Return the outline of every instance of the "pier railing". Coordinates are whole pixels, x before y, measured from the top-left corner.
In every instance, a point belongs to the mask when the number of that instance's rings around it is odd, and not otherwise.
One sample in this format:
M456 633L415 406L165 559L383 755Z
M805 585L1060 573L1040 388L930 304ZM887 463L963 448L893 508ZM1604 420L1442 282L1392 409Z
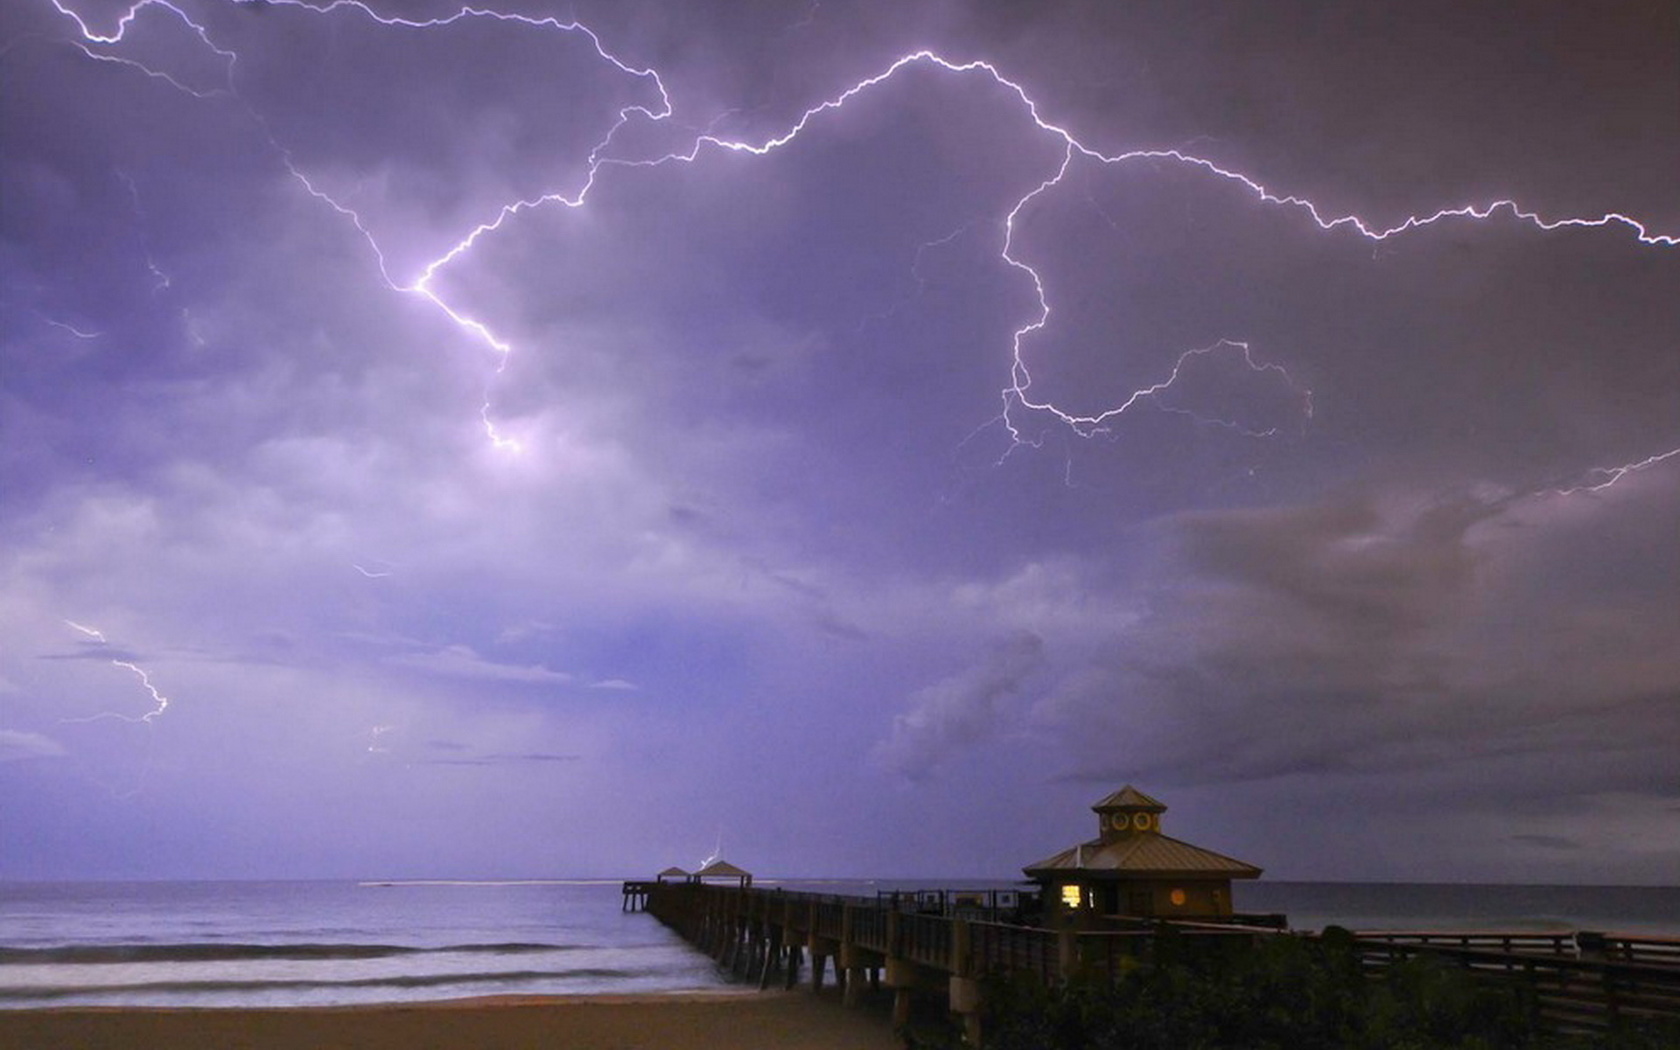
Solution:
M1680 937L1661 937L1646 935L1576 934L1582 955L1612 961L1680 967Z
M1111 916L1105 929L1049 928L1028 924L1019 899L979 893L883 894L873 899L773 889L681 883L638 883L635 888L649 912L725 965L766 985L775 971L792 987L807 953L813 987L820 987L829 962L850 1003L855 1001L866 979L871 988L883 982L895 990L894 1017L907 1012L912 989L942 990L957 1013L972 1014L979 1004L979 980L988 976L1030 975L1049 985L1077 976L1114 979L1154 959L1166 935L1197 953L1275 936L1311 936L1263 926L1126 920ZM1606 1028L1621 1020L1680 1017L1680 938L1594 933L1560 934L1493 931L1385 931L1354 935L1354 946L1367 972L1376 975L1406 959L1427 955L1488 979L1521 981L1543 1019L1566 1030Z
M897 943L889 945L889 952L895 956L917 964L951 972L956 972L956 961L953 955L953 922L942 916L900 913L897 917Z
M1564 955L1455 946L1436 940L1431 943L1398 940L1360 936L1355 943L1368 972L1378 973L1399 961L1423 954L1447 960L1474 974L1495 979L1518 980L1533 994L1540 1016L1555 1027L1567 1030L1601 1029L1622 1021L1680 1018L1680 966L1573 957ZM1680 943L1658 938L1617 938L1613 940L1652 941L1661 946Z
M1567 958L1661 966L1680 967L1680 937L1606 933L1585 931L1554 933L1467 931L1365 931L1358 934L1361 939L1403 946L1454 948L1520 955L1547 955Z
M1449 947L1516 954L1533 954L1577 957L1578 951L1573 932L1547 933L1484 931L1360 931L1361 939L1380 941L1395 945L1425 947Z
M969 968L977 976L1023 973L1031 974L1046 984L1054 983L1062 978L1058 933L1047 929L988 922L971 923Z
M890 947L889 913L883 909L866 907L853 911L851 931L856 944L868 950L886 953Z

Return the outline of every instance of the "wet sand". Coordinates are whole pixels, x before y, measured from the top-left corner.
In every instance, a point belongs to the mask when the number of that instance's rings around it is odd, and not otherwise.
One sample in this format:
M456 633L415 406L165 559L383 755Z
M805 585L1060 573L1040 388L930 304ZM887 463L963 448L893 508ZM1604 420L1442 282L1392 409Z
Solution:
M831 1050L899 1050L887 1017L875 1010L847 1010L831 997L796 991L665 995L495 998L328 1008L222 1009L65 1008L38 1010L0 1010L0 1048L30 1050L77 1047L89 1050L178 1050L279 1050L461 1048L477 1050Z

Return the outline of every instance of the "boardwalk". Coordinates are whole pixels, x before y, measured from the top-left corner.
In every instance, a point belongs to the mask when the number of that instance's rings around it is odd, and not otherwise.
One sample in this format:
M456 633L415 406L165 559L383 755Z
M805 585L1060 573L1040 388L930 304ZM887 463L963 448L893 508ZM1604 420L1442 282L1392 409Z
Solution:
M1076 975L1115 977L1126 967L1149 959L1163 924L1182 936L1203 941L1302 935L1254 926L1113 921L1104 929L1052 928L1026 924L1030 894L906 894L866 898L685 883L637 883L635 892L647 911L727 967L765 987L777 979L791 989L806 968L812 988L820 990L831 967L848 1004L854 1004L865 986L893 989L895 1023L906 1021L914 993L942 995L976 1038L983 977L1029 973L1049 985ZM1355 943L1368 972L1376 973L1399 960L1424 952L1448 959L1478 974L1529 981L1543 1016L1563 1028L1602 1028L1621 1018L1680 1017L1680 939L1589 934L1542 935L1493 932L1431 933L1390 932L1357 936Z

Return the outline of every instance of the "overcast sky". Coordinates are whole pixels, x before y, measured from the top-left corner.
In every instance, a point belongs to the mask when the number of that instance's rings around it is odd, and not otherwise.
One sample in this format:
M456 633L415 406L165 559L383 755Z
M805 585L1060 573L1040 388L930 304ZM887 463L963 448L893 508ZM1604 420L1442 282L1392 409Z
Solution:
M0 878L641 875L717 852L762 875L1002 876L1096 832L1089 804L1128 781L1168 803L1166 831L1294 879L1675 883L1680 871L1680 10L1671 3L649 3L505 0L494 14L407 3L7 1L0 26Z

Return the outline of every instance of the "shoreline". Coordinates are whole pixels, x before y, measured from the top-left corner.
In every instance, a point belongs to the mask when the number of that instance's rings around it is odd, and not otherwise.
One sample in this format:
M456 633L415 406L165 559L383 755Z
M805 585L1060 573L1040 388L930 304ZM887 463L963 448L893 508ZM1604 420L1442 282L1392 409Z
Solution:
M719 1046L742 1050L896 1050L901 1046L881 1010L843 1008L837 997L803 990L762 992L744 989L565 996L496 996L358 1005L261 1007L173 1007L71 1006L0 1010L0 1045L24 1047L66 1046L142 1050L198 1045L245 1050L304 1050L308 1048L500 1048L506 1050L564 1047L568 1050L710 1050Z

